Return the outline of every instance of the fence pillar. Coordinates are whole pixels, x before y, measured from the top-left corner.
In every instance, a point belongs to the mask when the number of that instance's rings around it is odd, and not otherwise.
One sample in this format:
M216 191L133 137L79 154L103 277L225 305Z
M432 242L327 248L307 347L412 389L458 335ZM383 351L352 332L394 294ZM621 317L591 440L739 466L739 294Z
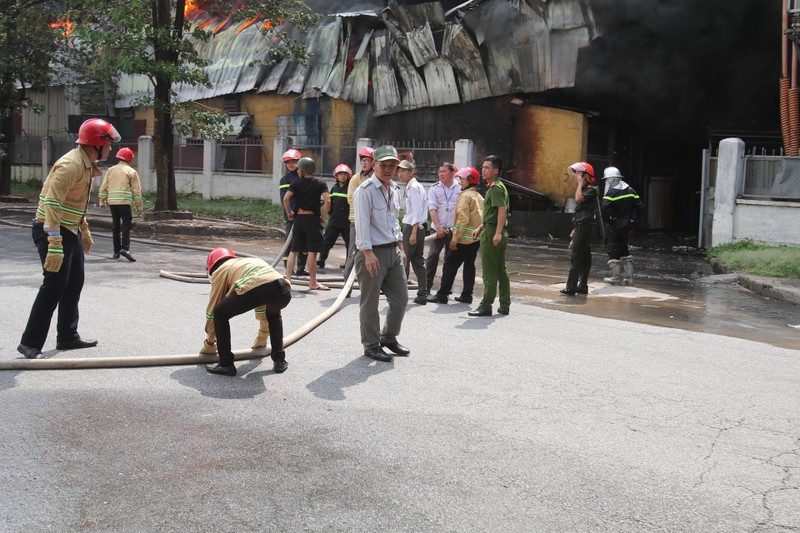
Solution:
M283 136L276 136L273 143L273 148L272 189L270 192L270 199L274 205L280 206L280 180L285 173L285 168L282 160L282 156L290 147L290 138Z
M745 143L740 139L736 138L723 139L719 144L718 166L716 175L714 208L712 232L712 247L733 241L734 229L734 213L736 206L736 199L739 193L744 174Z
M212 186L213 182L213 177L216 169L218 141L211 139L204 139L203 166L203 198L207 200L211 200L213 196Z
M49 167L50 155L52 150L51 145L51 137L41 137L41 150L42 160L41 164L42 168L42 174L41 181L44 182L49 173Z
M357 141L356 151L355 158L355 163L352 169L354 173L360 172L361 168L360 163L360 159L358 156L358 152L364 147L375 147L377 140L370 138L359 138Z
M153 140L151 136L140 136L138 139L137 154L137 170L140 177L143 192L156 192L157 188L156 175L154 171L154 155Z
M454 162L453 162L458 168L462 168L465 166L476 166L475 153L475 143L469 139L460 139L455 142Z

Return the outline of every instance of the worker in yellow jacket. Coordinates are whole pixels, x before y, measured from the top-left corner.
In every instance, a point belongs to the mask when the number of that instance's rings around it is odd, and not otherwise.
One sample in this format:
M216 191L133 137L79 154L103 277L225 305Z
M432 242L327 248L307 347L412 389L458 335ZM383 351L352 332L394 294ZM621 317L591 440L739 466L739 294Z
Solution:
M232 376L237 374L231 344L230 319L253 309L260 325L258 334L251 348L265 347L268 335L270 340L273 369L276 373L282 373L288 368L283 347L283 327L281 311L291 301L291 285L266 262L258 258L237 258L234 252L226 248L215 248L207 257L207 271L211 281L211 291L206 313L206 338L200 351L204 354L219 354L219 363L205 367L211 373Z
M132 204L136 207L137 214L141 214L143 208L140 178L136 170L129 165L134 156L133 151L129 148L123 147L116 154L119 163L109 169L106 173L99 192L99 206L104 209L106 205L110 206L113 224L112 229L114 253L113 258L118 260L121 256L134 263L135 259L130 253L130 231L132 224Z
M470 165L461 169L455 174L462 189L456 201L454 225L452 231L452 238L449 245L451 253L445 260L443 267L442 281L438 292L429 296L428 301L435 303L447 303L458 270L463 263L463 286L461 294L455 298L456 301L469 304L473 301L473 291L476 274L475 262L480 246L480 241L473 236L473 232L481 225L483 218L484 200L476 188L480 181L480 174L477 169Z
M111 150L111 144L121 140L117 130L107 121L95 118L85 121L79 128L77 146L56 161L45 180L39 198L39 202L32 228L32 237L43 265L43 281L32 307L18 350L24 357L32 359L41 357L53 314L58 306L56 349L60 350L79 349L98 345L96 340L82 339L78 333L78 305L84 282L84 255L90 252L93 242L85 216L88 204L93 178L101 174L96 162L106 160Z

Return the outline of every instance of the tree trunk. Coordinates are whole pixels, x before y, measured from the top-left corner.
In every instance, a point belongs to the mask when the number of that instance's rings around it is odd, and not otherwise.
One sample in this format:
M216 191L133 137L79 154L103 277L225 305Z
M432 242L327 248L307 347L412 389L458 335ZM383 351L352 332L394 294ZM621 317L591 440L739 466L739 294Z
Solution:
M11 152L14 147L12 116L3 116L0 120L0 147L6 153L0 160L0 196L11 195Z
M157 79L155 89L154 126L154 151L157 180L157 190L155 211L177 210L177 198L173 159L173 150L174 140L172 118L170 103L170 92L171 82Z

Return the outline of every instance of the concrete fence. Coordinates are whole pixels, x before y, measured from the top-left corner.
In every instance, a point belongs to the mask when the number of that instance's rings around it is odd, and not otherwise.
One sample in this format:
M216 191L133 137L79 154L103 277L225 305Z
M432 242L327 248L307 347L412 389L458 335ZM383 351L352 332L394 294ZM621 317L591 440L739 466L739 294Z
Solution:
M784 244L800 246L800 202L779 200L745 198L743 194L745 174L745 144L740 138L729 138L720 142L714 189L714 204L711 246L748 239L769 244Z

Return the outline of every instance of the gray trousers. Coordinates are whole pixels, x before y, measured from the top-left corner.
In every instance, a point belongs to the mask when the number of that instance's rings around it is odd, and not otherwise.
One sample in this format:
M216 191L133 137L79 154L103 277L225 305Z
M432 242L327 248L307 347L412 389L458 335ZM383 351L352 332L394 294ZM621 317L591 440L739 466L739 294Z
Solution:
M405 269L406 278L408 278L409 268L413 268L413 270L418 282L418 287L417 296L425 296L428 294L426 287L427 278L424 254L425 242L425 227L421 226L417 228L416 244L412 246L409 242L413 226L407 224L403 224L403 243L407 258L407 265Z
M354 265L360 289L360 319L361 341L365 349L379 347L381 342L389 343L397 341L396 337L400 332L408 300L407 280L400 252L396 247L388 248L374 248L373 252L379 261L379 273L374 277L366 270L364 254L360 251L356 252ZM381 289L388 300L389 307L385 325L381 331L380 325L380 317L378 308Z
M343 275L345 281L349 278L354 266L354 261L356 253L356 235L355 222L351 222L350 227L350 233L347 253Z
M429 293L433 286L438 266L440 253L444 247L445 251L445 260L449 257L452 251L450 250L449 246L452 239L452 234L449 230L443 238L435 238L429 242L429 251L426 261L427 283L426 289Z

